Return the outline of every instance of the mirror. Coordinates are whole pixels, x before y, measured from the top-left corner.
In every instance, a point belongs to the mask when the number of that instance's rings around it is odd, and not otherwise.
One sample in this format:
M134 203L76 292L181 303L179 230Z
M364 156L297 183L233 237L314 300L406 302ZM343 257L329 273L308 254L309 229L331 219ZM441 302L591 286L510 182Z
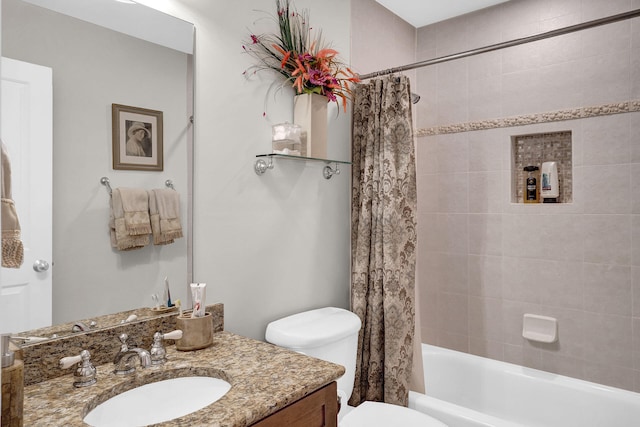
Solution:
M152 294L163 295L164 277L169 278L172 300L181 299L185 306L191 267L188 232L191 207L190 190L192 181L191 152L193 129L191 122L193 99L193 61L194 25L138 4L108 0L2 0L2 56L50 69L52 77L52 174L25 181L16 176L33 162L27 156L9 151L15 185L14 195L25 242L25 261L20 270L32 273L33 260L27 257L35 232L27 226L27 217L35 210L20 192L50 186L52 205L52 252L49 269L31 281L37 286L51 278L51 323L57 324L152 306ZM180 196L181 225L184 237L166 245L149 245L133 251L119 251L111 247L109 228L110 197L106 187L100 183L102 177L108 177L112 188L133 187L149 190L163 187L169 179ZM112 103L163 112L163 171L114 170L112 166ZM14 312L11 307L32 306L27 294L8 297L4 292L0 319L3 332L16 332L49 325L43 324L22 328L29 316L21 310ZM0 272L3 281L15 272L3 268ZM8 110L3 89L3 113ZM97 327L110 326L98 322ZM2 123L3 139L6 126ZM28 254L38 259L38 254Z

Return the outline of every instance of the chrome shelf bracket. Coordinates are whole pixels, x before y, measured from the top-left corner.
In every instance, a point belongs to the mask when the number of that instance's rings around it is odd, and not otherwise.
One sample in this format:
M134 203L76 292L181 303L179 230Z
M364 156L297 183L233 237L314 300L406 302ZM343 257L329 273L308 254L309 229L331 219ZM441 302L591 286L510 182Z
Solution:
M297 161L302 161L321 162L325 163L323 170L323 177L328 180L332 178L332 176L340 174L339 164L351 164L349 161L331 160L326 159L278 154L263 154L261 155L257 155L258 159L255 161L254 170L258 175L262 175L269 169L274 169L274 158L281 159L285 159ZM335 163L335 167L330 166L331 163Z
M331 179L333 175L338 175L340 174L339 165L337 162L335 165L335 169L328 165L323 168L323 176L326 180Z
M254 170L258 175L262 175L269 169L274 169L273 160L270 156L268 164L264 159L257 159L254 165Z

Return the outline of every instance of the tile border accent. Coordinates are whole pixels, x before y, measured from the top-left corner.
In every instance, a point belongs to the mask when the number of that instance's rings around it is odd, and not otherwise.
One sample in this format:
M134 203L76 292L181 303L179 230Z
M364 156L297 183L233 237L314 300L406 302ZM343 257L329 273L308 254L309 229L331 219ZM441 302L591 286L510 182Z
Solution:
M422 129L417 129L415 136L420 137L485 130L491 129L513 127L552 122L572 120L579 119L640 111L640 100L634 100L617 103L605 104L602 105L561 110L556 111L501 118L439 126Z

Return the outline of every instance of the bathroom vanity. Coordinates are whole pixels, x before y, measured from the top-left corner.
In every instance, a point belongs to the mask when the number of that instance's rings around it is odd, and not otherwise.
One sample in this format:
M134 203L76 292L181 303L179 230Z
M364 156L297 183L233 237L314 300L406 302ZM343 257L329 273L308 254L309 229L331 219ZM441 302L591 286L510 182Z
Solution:
M114 396L144 384L173 378L191 376L209 376L222 379L231 384L231 388L222 398L202 409L182 417L160 424L168 426L192 426L197 425L239 427L307 426L337 426L338 405L335 380L345 373L342 366L319 360L266 343L219 330L214 335L214 344L206 349L185 352L176 350L174 345L167 343L167 359L166 364L144 368L137 367L135 373L125 376L118 376L113 373L113 362L95 362L97 383L91 386L80 388L73 387L73 368L63 371L64 375L55 377L46 376L39 382L31 377L24 390L24 426L84 426L83 417L97 406ZM92 346L92 361L95 353L106 351L110 360L120 350L116 339L119 329L124 327L115 327L110 334L113 341ZM56 351L55 358L69 356L67 346L61 344ZM82 335L89 343L92 334ZM176 395L175 399L177 403L182 396ZM145 330L143 325L135 329Z

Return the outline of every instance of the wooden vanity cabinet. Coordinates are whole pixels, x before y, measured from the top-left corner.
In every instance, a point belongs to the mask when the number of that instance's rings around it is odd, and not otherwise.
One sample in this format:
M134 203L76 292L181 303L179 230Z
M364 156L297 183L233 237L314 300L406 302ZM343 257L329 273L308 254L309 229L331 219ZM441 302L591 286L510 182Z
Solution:
M337 385L335 381L328 385L282 409L266 418L251 425L251 427L337 427L337 415L338 411L337 392Z

